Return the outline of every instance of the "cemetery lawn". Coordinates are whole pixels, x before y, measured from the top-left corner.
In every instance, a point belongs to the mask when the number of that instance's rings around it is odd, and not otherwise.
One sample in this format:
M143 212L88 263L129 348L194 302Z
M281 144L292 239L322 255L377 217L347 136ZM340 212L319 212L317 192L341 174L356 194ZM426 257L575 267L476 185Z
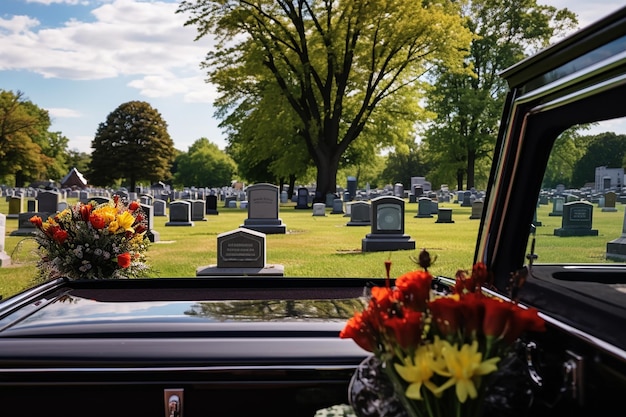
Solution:
M295 209L295 202L280 205L279 217L287 228L287 234L266 234L266 265L283 265L285 277L385 277L384 260L392 260L392 278L418 267L411 258L416 257L422 248L426 248L436 260L431 269L432 274L453 277L458 269L471 270L480 220L470 219L471 207L463 207L455 203L440 203L439 208L451 208L453 223L436 223L437 215L430 218L416 218L417 203L405 204L405 233L416 242L416 250L361 253L362 240L371 230L370 226L346 226L350 218L342 214L331 214L332 209L327 207L325 216L312 216L312 210ZM169 217L154 217L154 229L159 235L159 241L152 244L147 253L148 263L153 269L150 277L196 277L196 269L217 263L217 235L241 227L247 218L247 209L223 207L223 202L218 202L219 215L205 215L206 221L195 221L193 226L164 226ZM596 206L593 211L593 229L598 229L598 236L566 237L554 236L554 229L561 227L562 217L550 217L551 204L538 207L537 218L542 224L537 230L536 252L539 256L537 262L545 263L566 261L585 263L605 262L606 243L621 236L624 214L623 205L617 204L618 212L603 212ZM11 257L11 265L0 268L0 295L5 299L31 286L36 272L36 244L31 237L9 235L17 228L18 219L6 218L5 253ZM0 204L0 213L8 213L8 202L2 200Z

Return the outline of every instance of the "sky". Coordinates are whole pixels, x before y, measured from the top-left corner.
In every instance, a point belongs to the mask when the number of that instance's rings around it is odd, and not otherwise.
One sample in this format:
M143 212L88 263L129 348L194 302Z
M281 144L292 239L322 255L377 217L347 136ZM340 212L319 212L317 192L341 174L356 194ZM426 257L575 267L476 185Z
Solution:
M217 95L216 89L206 82L207 74L199 65L213 45L209 37L196 41L196 27L183 27L187 15L175 13L179 0L0 0L0 89L23 93L25 98L49 112L52 123L49 131L60 132L69 139L69 150L91 153L91 142L101 122L122 103L135 100L147 102L160 113L167 124L176 149L186 152L197 139L205 137L223 150L227 143L215 117L212 104ZM624 0L538 0L538 4L546 4L569 9L578 15L580 29L624 6ZM623 126L606 124L587 134L609 131L626 134L626 122Z

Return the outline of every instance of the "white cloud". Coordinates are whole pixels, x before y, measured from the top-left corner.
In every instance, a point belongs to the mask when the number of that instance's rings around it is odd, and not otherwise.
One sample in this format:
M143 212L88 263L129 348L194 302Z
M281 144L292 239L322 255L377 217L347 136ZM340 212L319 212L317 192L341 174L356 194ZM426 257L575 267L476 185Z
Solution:
M47 109L46 109L51 117L58 118L77 118L82 117L82 113L78 111L73 109L65 108L49 108Z

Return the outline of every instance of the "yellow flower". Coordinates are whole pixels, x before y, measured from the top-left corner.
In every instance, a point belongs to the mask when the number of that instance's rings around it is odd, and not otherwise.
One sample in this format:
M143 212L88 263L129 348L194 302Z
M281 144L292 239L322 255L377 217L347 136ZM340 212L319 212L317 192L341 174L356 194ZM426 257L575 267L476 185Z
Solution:
M446 370L438 369L436 373L449 378L445 383L438 388L437 392L440 393L455 384L457 397L461 403L465 402L468 396L473 399L477 398L478 394L474 379L476 377L489 374L497 370L497 362L501 359L498 357L491 358L483 362L482 359L482 353L478 351L478 344L476 340L470 345L466 344L462 345L461 349L457 350L457 345L451 345L448 341L443 341L443 346L441 353L445 361L446 366Z
M413 357L405 357L403 360L403 365L395 363L394 368L400 377L410 383L405 392L407 397L418 400L422 400L421 389L422 385L426 386L431 392L436 392L437 386L430 380L434 373L433 369L437 368L435 361L435 356L431 345L423 345L418 347Z
M99 207L93 211L94 214L100 216L104 219L104 225L108 225L115 220L117 212L116 208L111 206L106 205L102 205L104 206Z
M134 230L132 226L135 221L135 219L133 215L129 212L128 211L124 211L124 212L118 215L116 219L117 223L118 223L119 227L126 231L130 232L134 232Z

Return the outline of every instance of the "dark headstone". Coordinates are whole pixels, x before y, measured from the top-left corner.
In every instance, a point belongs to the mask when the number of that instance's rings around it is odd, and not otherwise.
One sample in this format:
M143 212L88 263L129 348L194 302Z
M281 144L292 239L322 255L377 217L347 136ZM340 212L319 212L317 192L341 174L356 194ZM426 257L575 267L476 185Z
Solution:
M309 197L309 192L307 188L299 188L297 192L297 199L295 208L298 209L307 209L311 208L308 203Z
M279 210L279 202L278 187L272 184L264 183L250 185L246 190L248 206L248 217L240 227L246 228L267 234L282 234L286 233L286 227L278 216Z
M404 234L405 208L405 203L402 198L393 196L382 196L371 199L371 233L366 235L362 242L362 252L386 251L397 250L415 249L415 241L411 239L408 235Z
M218 215L219 213L217 207L217 200L218 200L217 196L212 194L213 195L207 195L205 201L206 199L206 210L205 214L212 215Z
M191 204L189 201L181 200L171 201L169 209L170 219L164 226L194 226L194 224L191 220Z
M362 201L357 201L351 204L351 216L350 220L347 224L347 226L371 226L370 213L371 208L369 203Z
M554 230L554 235L563 237L572 236L598 236L598 230L592 229L592 222L593 206L591 203L583 201L575 201L577 202L565 203L563 207L562 227Z

